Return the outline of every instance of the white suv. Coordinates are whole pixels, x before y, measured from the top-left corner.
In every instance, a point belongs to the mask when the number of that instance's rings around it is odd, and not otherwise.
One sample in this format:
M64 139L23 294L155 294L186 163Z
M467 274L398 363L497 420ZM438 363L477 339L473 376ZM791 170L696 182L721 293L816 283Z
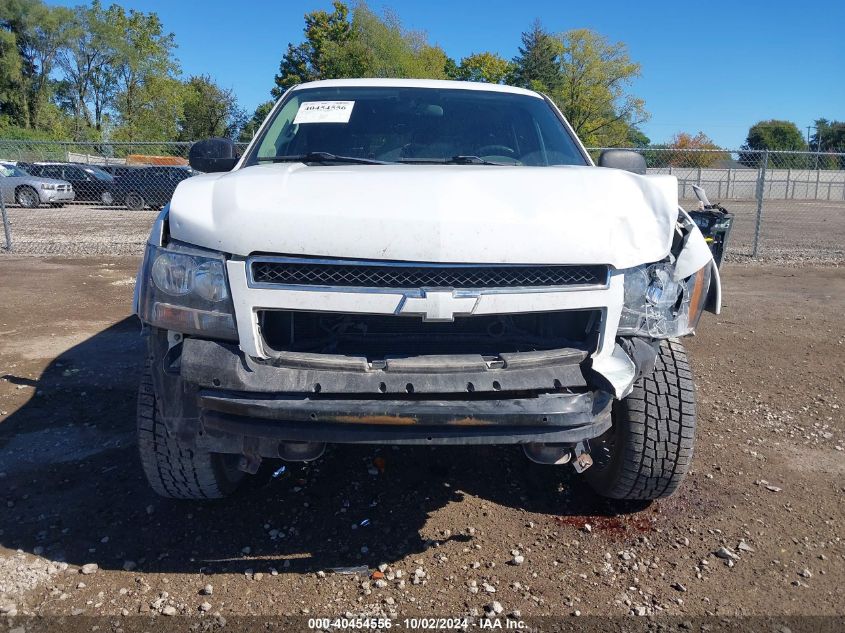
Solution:
M617 150L603 154L597 168L554 103L536 92L495 85L443 81L362 79L313 82L292 88L279 101L241 157L227 139L209 139L191 147L191 166L207 174L181 182L153 228L137 284L135 307L148 335L148 361L139 401L138 431L142 463L152 487L162 495L185 498L221 497L235 490L245 473L255 473L262 459L310 460L321 456L326 443L424 444L521 444L530 460L551 464L572 463L599 494L618 499L653 499L673 493L690 465L695 427L694 386L684 350L677 338L693 332L704 309L719 312L719 274L701 232L678 205L675 177L646 175L641 156Z

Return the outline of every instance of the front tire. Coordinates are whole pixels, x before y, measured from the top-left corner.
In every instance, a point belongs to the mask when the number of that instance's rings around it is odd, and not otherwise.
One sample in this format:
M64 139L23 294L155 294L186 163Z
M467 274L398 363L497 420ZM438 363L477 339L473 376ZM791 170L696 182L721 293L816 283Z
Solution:
M670 496L678 487L689 469L693 453L696 419L695 396L693 378L683 345L676 339L662 341L653 374L638 379L630 395L614 404L612 429L592 444L595 465L585 472L588 483L600 495L615 499L647 501Z
M149 368L143 375L139 390L137 414L137 431L139 451L143 470L150 485L157 494L165 498L198 500L223 498L235 492L245 475L235 467L235 457L216 453L205 452L181 445L175 437L171 435L161 420Z
M21 207L28 208L37 208L40 204L40 199L38 194L32 187L26 186L21 186L16 192L16 201Z

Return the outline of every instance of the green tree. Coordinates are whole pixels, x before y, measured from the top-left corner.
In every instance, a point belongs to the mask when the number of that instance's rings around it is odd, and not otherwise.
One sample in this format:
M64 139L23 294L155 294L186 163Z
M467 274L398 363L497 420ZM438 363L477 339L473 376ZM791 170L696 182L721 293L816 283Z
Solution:
M23 84L22 67L21 59L18 53L16 33L6 29L0 29L0 116L7 120L7 125L12 122L17 123L24 119L23 113L25 105L20 98Z
M179 120L179 140L188 141L217 136L235 136L243 123L244 115L238 106L236 97L231 89L225 89L219 86L207 75L189 77L183 89L182 114Z
M497 84L506 83L510 78L514 70L514 65L497 54L489 52L484 52L473 54L462 59L453 76L460 80L482 82Z
M518 50L518 54L513 60L513 73L510 84L543 92L550 92L558 86L560 82L558 58L561 53L561 47L559 41L549 33L544 30L539 20L535 20L529 31L522 33L521 38L522 44Z
M271 92L273 97L277 99L289 88L294 85L323 78L331 78L332 70L328 68L325 56L325 47L330 43L335 46L343 46L352 38L348 7L342 1L334 0L332 13L320 10L305 14L305 41L297 45L290 43L281 61L279 72L275 78L275 86Z
M11 33L15 38L4 37L7 45L14 41L19 61L7 64L19 68L17 107L15 111L15 123L23 127L37 129L39 125L39 117L45 105L50 101L52 84L51 77L59 53L68 42L72 15L71 10L64 7L49 7L39 0L5 0L0 5L0 30Z
M180 123L183 119L183 105L185 86L177 79L168 75L155 75L148 76L134 88L130 121L122 117L124 112L120 112L120 123L111 137L117 141L173 141L179 137ZM125 95L118 95L121 100L125 99Z
M782 120L768 120L755 123L749 130L743 149L758 150L776 150L803 151L807 149L807 144L795 123Z
M638 148L646 148L651 144L651 140L636 126L630 126L627 131L626 142L627 146Z
M629 128L648 120L643 100L628 93L629 86L640 74L640 65L631 60L623 43L610 43L604 36L586 29L575 29L557 36L562 51L558 58L559 84L549 93L586 145L617 146L626 142Z
M163 129L173 129L175 138L176 119L173 108L177 94L181 95L181 89L172 95L161 94L162 85L175 86L169 80L173 80L179 68L172 54L175 46L173 33L163 33L163 26L157 14L130 10L127 15L120 6L112 5L109 12L120 38L115 53L115 75L117 80L115 104L119 116L120 126L114 137L126 140L159 140ZM165 108L160 114L163 120L157 121L155 113L151 113L151 108L157 105Z
M305 15L304 41L298 44L289 44L280 65L271 94L277 99L290 87L299 83L316 80L349 77L401 77L446 78L454 64L440 47L429 43L424 32L404 30L396 14L388 12L381 16L372 11L364 2L359 2L351 13L345 3L335 0L332 12L316 11Z
M766 120L757 122L750 128L745 142L739 155L739 162L744 165L755 168L759 166L762 158L759 152L763 150L803 151L807 149L807 144L797 126L790 121L778 120ZM798 155L778 155L770 157L771 165L781 168L800 168L806 165L806 156Z
M64 95L66 103L74 118L74 131L77 138L83 136L83 126L101 128L104 106L104 92L110 100L112 91L103 89L114 84L114 72L113 65L117 57L116 52L118 35L109 18L116 10L105 11L98 0L93 0L91 6L77 6L69 30L68 46L59 54L58 65L63 73Z
M809 147L811 151L819 153L824 152L845 153L845 122L820 118L815 121L815 132L810 141ZM832 169L845 169L845 156L813 156L808 158L811 168Z
M829 152L845 152L845 122L820 118L815 121L815 134L811 137L810 146L810 151Z

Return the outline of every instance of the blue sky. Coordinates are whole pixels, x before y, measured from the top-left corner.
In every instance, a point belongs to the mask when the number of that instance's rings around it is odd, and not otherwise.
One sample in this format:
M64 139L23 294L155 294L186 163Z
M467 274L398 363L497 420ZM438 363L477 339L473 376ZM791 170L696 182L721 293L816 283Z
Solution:
M677 131L704 132L724 147L737 147L743 142L749 126L760 119L780 118L795 121L803 131L818 116L845 121L845 0L824 0L806 3L780 0L765 2L743 0L699 2L680 0L672 2L568 2L564 0L393 0L386 2L369 0L374 9L392 8L407 28L424 31L456 59L474 52L490 49L509 59L516 54L522 32L538 17L551 32L587 27L628 45L631 57L642 65L642 75L631 91L644 99L652 119L641 127L654 142L664 141ZM310 10L331 8L329 0L104 0L105 6L115 1L126 7L159 14L167 29L176 35L178 56L184 74L210 73L221 85L234 89L242 106L249 110L267 99L286 44L302 40L303 15ZM80 0L47 0L51 4L79 5Z

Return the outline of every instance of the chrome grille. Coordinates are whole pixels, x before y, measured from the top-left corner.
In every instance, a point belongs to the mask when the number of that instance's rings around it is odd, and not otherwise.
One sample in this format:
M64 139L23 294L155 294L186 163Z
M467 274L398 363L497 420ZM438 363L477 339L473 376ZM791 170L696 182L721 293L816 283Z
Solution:
M257 260L251 261L252 282L263 284L379 288L418 288L433 287L456 288L493 288L587 286L606 285L608 277L608 266L544 265L457 265L354 262L311 261L305 260Z

